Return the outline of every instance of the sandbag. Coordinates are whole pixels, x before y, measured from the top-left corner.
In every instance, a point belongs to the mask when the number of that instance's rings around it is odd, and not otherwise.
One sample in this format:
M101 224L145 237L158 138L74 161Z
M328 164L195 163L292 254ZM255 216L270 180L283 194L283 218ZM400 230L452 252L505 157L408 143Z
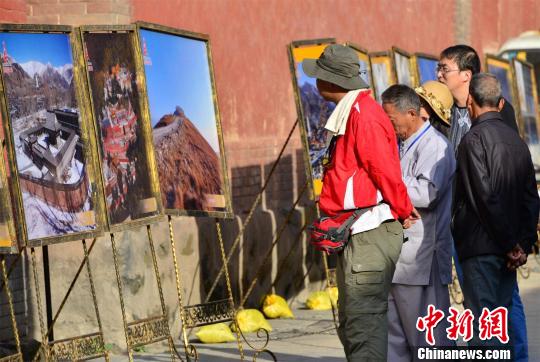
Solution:
M218 323L201 327L196 333L197 338L203 343L217 343L232 342L236 341L236 337L235 337L227 323Z
M248 333L257 332L260 328L264 329L268 331L273 331L271 326L260 311L255 309L245 309L237 312L237 323L242 333ZM235 327L233 323L233 330L235 330Z
M262 305L262 309L265 316L272 319L279 318L294 318L293 314L285 299L278 295L274 294L269 294L264 297Z
M338 288L336 287L329 287L327 288L326 289L326 293L327 292L330 298L332 306L335 308L337 308L338 298Z
M308 297L306 301L306 308L313 310L328 310L332 309L332 305L330 297L327 291L317 291L311 293Z

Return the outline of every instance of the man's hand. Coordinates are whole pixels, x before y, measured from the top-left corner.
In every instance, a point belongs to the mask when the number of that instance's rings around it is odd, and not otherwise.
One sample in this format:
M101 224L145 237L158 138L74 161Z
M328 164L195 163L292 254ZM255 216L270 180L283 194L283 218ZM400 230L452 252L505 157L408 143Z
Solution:
M412 225L416 223L416 221L420 219L421 217L418 211L414 208L413 209L410 216L403 220L402 223L403 228L406 229L410 228Z
M519 267L523 265L527 262L527 255L523 250L519 244L515 244L517 245L505 255L507 255L507 268L512 271L516 270Z

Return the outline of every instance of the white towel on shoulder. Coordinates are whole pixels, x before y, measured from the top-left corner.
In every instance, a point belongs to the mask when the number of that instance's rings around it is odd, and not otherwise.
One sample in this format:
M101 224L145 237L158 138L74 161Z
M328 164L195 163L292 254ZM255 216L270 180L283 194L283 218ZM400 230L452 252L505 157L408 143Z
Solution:
M344 135L345 133L348 118L352 107L356 99L361 91L365 91L365 89L350 90L338 103L326 123L325 128L326 129L331 132L335 135Z

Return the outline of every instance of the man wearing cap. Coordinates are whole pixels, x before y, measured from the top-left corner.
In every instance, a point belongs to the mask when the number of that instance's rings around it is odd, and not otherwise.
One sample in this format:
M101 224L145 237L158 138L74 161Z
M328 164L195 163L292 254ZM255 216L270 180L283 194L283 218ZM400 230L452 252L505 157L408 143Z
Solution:
M347 209L370 208L351 227L351 237L344 250L338 254L337 270L339 326L338 333L345 350L348 361L387 361L387 314L389 289L403 241L403 229L398 219L407 227L414 222L412 215L413 209L401 176L396 137L390 121L380 106L370 96L368 86L359 76L359 60L356 52L351 47L336 44L326 47L319 59L305 59L302 64L305 75L317 78L317 87L322 97L337 104L325 127L335 136L330 161L325 170L319 204L321 211L329 216L335 216Z
M412 203L422 217L404 233L409 240L403 245L393 278L389 297L388 314L389 326L388 349L388 361L411 361L416 359L415 347L428 346L424 332L417 330L416 324L418 317L426 315L430 304L447 313L450 303L448 285L452 279L452 242L450 224L452 193L452 181L455 170L455 159L453 149L447 138L434 128L429 121L421 116L422 100L426 111L444 122L448 122L453 99L446 86L437 82L429 82L416 91L405 85L393 85L382 94L383 107L395 128L399 141L399 146L402 176ZM452 346L446 337L446 321L441 321L434 330L435 346ZM441 99L447 100L442 104Z

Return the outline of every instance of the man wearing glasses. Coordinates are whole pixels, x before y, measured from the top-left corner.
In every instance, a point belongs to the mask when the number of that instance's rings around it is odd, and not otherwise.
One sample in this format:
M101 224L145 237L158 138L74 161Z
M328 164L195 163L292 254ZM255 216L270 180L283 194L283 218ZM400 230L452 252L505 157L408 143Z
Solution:
M480 72L480 60L477 53L472 47L465 45L456 45L445 49L441 53L437 69L438 80L448 86L454 98L454 105L452 109L449 139L452 144L457 155L458 147L462 139L472 126L467 102L469 96L470 84L472 77ZM510 319L512 323L515 361L528 361L528 347L526 326L524 310L516 283L512 298L512 308L510 312ZM501 97L498 108L503 123L518 132L514 110L511 104ZM457 257L457 253L454 247L453 257L460 285L463 286L463 272Z

